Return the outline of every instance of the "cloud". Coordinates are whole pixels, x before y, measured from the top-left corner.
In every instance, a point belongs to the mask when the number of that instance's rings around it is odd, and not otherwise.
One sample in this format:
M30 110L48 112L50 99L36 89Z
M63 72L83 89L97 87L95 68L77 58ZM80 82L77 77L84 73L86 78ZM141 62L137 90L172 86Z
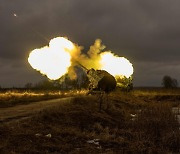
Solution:
M180 22L179 18L180 10L179 11L180 0L175 0L171 1L167 0L119 0L95 0L97 1L71 0L62 1L56 0L41 0L37 1L33 0L29 1L19 0L14 1L8 0L4 1L0 1L0 17L1 23L0 34L0 58L12 60L21 61L22 63L21 67L25 66L26 62L25 60L32 49L41 47L47 44L46 39L50 40L54 37L59 36L67 36L70 40L88 48L92 44L96 38L100 38L108 48L120 56L124 56L137 65L135 69L139 70L141 62L146 68L144 69L154 69L152 63L164 63L165 66L171 65L172 62L179 62L180 51ZM158 70L163 75L165 70L168 75L168 73L163 67ZM12 17L14 12L19 16L18 19ZM142 74L136 74L137 79L142 78ZM177 67L175 72L179 71ZM137 82L138 85L141 82ZM2 64L6 65L5 62Z

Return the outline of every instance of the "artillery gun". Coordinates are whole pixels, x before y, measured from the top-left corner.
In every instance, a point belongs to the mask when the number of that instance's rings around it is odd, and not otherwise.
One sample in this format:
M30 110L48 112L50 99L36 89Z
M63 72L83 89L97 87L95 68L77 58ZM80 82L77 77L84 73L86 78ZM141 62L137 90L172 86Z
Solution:
M92 68L90 69L88 69L78 62L77 63L86 73L90 83L89 82L89 87L90 93L93 91L105 91L103 92L108 93L114 90L115 90L117 82L116 81L115 77L108 73L107 71L103 70L96 70Z
M117 84L117 88L121 90L122 91L131 92L129 91L133 90L133 79L132 75L128 78L124 76L118 77L116 77Z

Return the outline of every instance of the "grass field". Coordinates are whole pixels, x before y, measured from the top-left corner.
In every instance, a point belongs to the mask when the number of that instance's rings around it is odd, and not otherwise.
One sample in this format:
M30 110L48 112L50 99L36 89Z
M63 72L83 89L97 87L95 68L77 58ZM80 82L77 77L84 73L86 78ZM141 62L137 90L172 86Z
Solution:
M8 90L4 91L0 91L0 107L9 107L22 104L30 104L28 103L39 101L53 99L58 98L62 98L72 96L83 95L87 92L85 91L80 91L76 90L72 91L60 91L56 90L52 91L48 90Z
M122 92L117 90L108 96L100 95L87 96L83 95L86 92L75 92L67 93L68 96L75 96L71 102L67 103L63 103L56 107L49 108L35 115L29 119L16 122L6 123L2 123L0 127L0 153L83 153L105 153L109 154L114 153L180 153L180 133L179 124L175 115L172 111L172 107L180 107L180 90L143 89L138 89L128 93ZM16 99L16 95L8 99L6 103L11 102L11 99L19 100L16 102L29 102L27 96L23 96ZM35 100L44 99L43 97L39 96ZM102 103L101 111L99 111L99 104ZM58 97L64 97L64 95L58 95ZM27 97L27 101L23 100ZM1 93L0 97L3 98ZM6 107L3 104L2 107Z

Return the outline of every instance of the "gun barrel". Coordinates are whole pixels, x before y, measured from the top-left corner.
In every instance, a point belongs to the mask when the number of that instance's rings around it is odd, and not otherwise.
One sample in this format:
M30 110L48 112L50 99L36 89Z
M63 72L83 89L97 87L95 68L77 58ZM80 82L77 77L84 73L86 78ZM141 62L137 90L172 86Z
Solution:
M88 71L88 69L80 63L77 61L75 62L82 68L87 71Z

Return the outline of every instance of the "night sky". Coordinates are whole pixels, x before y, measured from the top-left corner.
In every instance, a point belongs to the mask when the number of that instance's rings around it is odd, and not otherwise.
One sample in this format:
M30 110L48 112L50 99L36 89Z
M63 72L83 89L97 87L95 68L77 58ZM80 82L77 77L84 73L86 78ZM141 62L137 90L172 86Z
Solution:
M120 56L123 56L130 60L134 67L134 86L161 86L161 82L164 75L168 75L179 80L180 78L180 20L180 0L0 0L0 87L23 86L28 82L35 83L43 79L42 75L31 68L27 60L29 54L31 50L47 45L49 40L58 36L66 36L73 42L84 47L86 51L94 42L97 38L102 39L102 43L106 45L106 49L112 51Z

